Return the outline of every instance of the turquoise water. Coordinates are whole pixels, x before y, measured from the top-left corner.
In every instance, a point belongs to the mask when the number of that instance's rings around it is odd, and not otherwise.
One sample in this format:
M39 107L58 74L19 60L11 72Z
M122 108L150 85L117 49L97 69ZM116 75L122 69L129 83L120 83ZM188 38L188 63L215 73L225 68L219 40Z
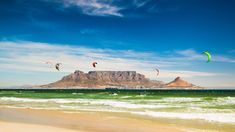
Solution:
M87 111L115 112L126 113L143 116L146 116L154 118L181 119L186 120L190 119L197 120L201 120L209 122L213 122L231 124L235 124L235 90L150 90L152 91L146 90L55 90L57 89L49 90L27 90L19 89L17 90L0 90L0 107L21 108L44 109L52 109L64 111L68 112Z

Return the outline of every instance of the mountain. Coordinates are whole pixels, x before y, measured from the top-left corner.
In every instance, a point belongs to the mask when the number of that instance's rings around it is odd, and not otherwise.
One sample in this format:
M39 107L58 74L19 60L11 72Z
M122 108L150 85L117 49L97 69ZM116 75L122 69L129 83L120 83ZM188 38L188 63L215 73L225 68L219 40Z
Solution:
M174 87L192 87L195 86L191 84L184 81L179 78L177 78L172 82L166 84L161 81L159 81L151 80L147 78L142 74L138 73L135 71L90 71L87 73L78 70L73 73L69 75L65 76L60 80L50 84L41 86L42 87L46 87L46 88L50 87L71 88L153 88Z
M179 77L176 78L176 79L171 82L170 82L164 85L167 87L178 87L185 88L186 87L191 88L196 87L194 88L199 87L195 85L183 80Z

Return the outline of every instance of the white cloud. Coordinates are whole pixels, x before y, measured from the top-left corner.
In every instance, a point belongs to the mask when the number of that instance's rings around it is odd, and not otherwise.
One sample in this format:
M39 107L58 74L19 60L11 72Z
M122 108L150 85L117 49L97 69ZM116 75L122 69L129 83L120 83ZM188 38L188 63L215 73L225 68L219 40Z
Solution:
M195 50L191 49L185 49L187 50L182 50L176 51L176 53L185 57L189 60L202 60L206 58L201 54L197 53Z
M181 60L183 56L185 60L206 60L206 56L204 54L196 52L196 51L192 49L188 49L186 50L182 50L176 51L176 53L181 56ZM235 63L235 59L233 58L224 56L211 53L212 57L211 56L211 61L216 62L224 62L231 63ZM175 59L177 59L176 57Z
M227 57L221 56L214 56L214 60L220 62L224 62L235 63L235 59Z
M150 1L148 0L133 0L133 5L137 7L138 8L142 7L148 3Z
M95 16L117 16L121 17L123 16L120 12L121 8L112 4L112 0L62 0L63 3L65 7L68 7L75 6L81 9L81 11L85 14Z
M164 60L165 56L160 56L153 53L145 52L138 52L131 50L121 50L103 49L99 49L89 48L77 46L71 46L32 42L19 41L15 42L5 42L1 41L0 44L0 69L4 70L5 69L29 71L48 72L56 72L55 68L50 68L46 63L46 61L52 61L53 63L62 62L62 68L61 72L66 72L70 73L75 71L73 70L81 70L87 72L91 70L133 70L146 75L147 78L156 79L156 74L155 70L156 65L162 69L159 77L163 78L181 76L181 77L214 76L217 74L213 73L202 72L192 71L184 71L162 70L166 67L173 67L176 65L182 65L182 63L178 61L171 61L175 58L169 58L166 60ZM90 64L94 61L98 62L97 68L93 68ZM190 51L186 51L181 53L192 52Z
M53 0L55 1L49 0L41 0L45 2L49 2L58 3L56 4L62 5L62 9L60 5L60 7L59 9L62 10L75 7L77 9L83 14L94 16L111 16L122 17L130 15L128 14L130 13L133 14L134 12L135 16L137 16L142 15L136 10L140 10L138 9L141 8L141 10L146 10L148 13L149 11L148 10L158 10L156 6L156 3L152 4L151 3L152 7L145 6L151 2L151 0ZM127 11L128 13L124 14L124 11ZM149 13L157 13L152 11L152 12Z
M176 76L183 77L188 77L186 78L191 77L199 77L212 76L220 75L217 73L210 73L206 72L192 71L176 71L170 70L172 71L168 70L164 70L162 71L163 73L164 74L160 76L163 77L171 77L169 76L174 77L178 77Z

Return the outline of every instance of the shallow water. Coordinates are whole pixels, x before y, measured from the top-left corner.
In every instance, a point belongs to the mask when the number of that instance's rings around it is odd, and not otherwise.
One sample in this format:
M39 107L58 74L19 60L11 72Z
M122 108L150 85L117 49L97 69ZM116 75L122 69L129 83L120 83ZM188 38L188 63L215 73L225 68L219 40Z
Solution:
M74 112L81 111L90 111L113 112L120 112L160 119L167 119L196 120L200 120L208 122L212 122L226 124L235 124L235 90L153 90L149 91L143 90L137 90L133 91L127 90L79 90L24 90L0 90L0 107L26 108L41 109L55 109L57 110Z

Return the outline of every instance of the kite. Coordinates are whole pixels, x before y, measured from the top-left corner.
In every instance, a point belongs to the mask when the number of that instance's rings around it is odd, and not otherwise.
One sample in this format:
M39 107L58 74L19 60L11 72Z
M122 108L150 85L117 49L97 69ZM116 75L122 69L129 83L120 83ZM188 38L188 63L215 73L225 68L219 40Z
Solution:
M206 52L201 53L207 55L207 62L210 62L211 60L211 55L208 51L204 51Z
M157 76L158 76L160 72L159 69L156 68L155 70L157 71Z
M59 71L60 71L60 67L61 63L56 63L55 68Z
M95 69L97 62L93 62L92 65Z

